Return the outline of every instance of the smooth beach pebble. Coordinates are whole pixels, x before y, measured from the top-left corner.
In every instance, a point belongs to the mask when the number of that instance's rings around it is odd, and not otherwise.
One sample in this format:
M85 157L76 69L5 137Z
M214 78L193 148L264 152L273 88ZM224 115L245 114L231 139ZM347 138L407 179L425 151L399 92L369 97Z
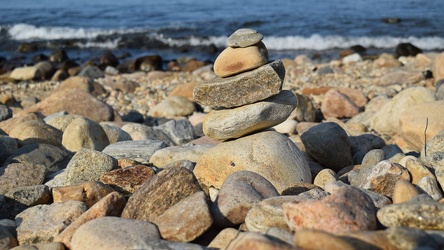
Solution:
M227 77L231 76L250 70L255 69L266 64L269 58L267 49L263 43L260 42L254 45L246 47L236 48L229 47L222 51L220 55L216 59L214 63L214 70L215 74L219 77Z
M237 47L247 47L255 44L259 42L263 39L264 36L260 33L253 29L246 28L242 28L237 30L227 38L227 45L234 48Z

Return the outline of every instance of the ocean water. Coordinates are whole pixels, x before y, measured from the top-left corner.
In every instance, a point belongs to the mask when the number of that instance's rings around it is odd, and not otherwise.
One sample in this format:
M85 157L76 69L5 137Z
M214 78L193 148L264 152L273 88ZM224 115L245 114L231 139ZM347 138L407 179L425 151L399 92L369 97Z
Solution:
M80 61L96 57L106 50L111 50L117 55L127 52L134 56L157 54L168 60L184 56L191 56L203 60L214 60L218 52L224 48L227 36L239 28L254 28L265 35L264 42L268 49L271 59L286 57L292 58L298 54L319 55L327 54L334 55L341 49L345 49L358 44L367 48L369 52L394 52L396 45L402 42L409 42L425 51L444 51L444 0L323 0L319 1L303 0L260 0L174 0L162 1L140 0L113 1L109 0L38 0L0 0L0 56L11 58L21 56L27 58L39 53L48 55L51 51L62 48L67 51L70 58ZM33 43L39 50L32 53L18 53L17 49L20 43ZM390 24L387 19L398 21Z

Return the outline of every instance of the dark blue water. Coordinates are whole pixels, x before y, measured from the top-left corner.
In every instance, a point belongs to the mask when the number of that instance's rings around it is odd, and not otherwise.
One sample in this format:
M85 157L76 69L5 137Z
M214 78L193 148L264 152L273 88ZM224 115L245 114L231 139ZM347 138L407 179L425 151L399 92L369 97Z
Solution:
M225 38L238 28L254 28L265 35L264 42L269 50L271 57L292 56L302 53L322 52L346 48L358 44L373 50L394 50L395 46L402 42L410 42L424 50L444 50L444 14L444 0L326 0L322 1L302 0L261 1L219 0L197 0L191 1L179 0L157 1L135 0L120 1L98 0L55 1L51 0L0 0L0 55L8 57L19 55L15 51L20 43L32 43L37 45L39 52L47 52L59 48L65 48L70 56L82 60L109 48L117 53L125 51L136 55L145 54L158 54L167 59L182 56L193 56L202 59L215 59L215 49L225 48ZM386 18L395 18L400 22L388 23Z

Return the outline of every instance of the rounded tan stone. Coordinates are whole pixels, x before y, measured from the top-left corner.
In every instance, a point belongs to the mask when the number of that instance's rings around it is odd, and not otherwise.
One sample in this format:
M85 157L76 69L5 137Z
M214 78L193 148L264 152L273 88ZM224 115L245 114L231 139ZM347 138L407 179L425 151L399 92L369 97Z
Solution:
M279 133L274 131L265 131L240 138L236 140L223 142L212 148L205 153L200 157L194 170L194 173L199 181L203 186L220 188L225 179L234 172L242 170L248 170L260 174L273 184L280 194L286 188L294 183L303 182L307 182L311 183L311 174L307 163L302 153L291 140Z
M339 237L321 230L304 229L300 229L295 232L294 237L294 245L302 249L320 250L323 249L334 249L351 250L355 250L356 248L345 240Z
M267 49L263 43L261 41L255 45L243 48L235 48L229 47L222 51L220 55L216 59L214 63L214 71L217 76L222 77L226 77L244 72L249 70L254 69L266 64L268 60L268 53Z
M414 197L418 195L419 195L419 190L412 184L408 181L404 180L398 180L395 185L394 188L392 198L393 204L402 203L410 200Z
M331 182L336 182L337 180L336 174L333 170L329 169L323 169L318 173L314 179L314 185L318 186L324 189L325 185Z

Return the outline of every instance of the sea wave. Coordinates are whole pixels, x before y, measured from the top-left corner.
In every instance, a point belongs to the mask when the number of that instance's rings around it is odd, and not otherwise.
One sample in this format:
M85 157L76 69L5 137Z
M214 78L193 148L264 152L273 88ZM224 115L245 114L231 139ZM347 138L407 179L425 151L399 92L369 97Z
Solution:
M226 47L226 40L227 36L214 36L200 37L191 33L187 36L180 38L174 38L158 30L150 29L110 29L61 27L41 27L22 23L13 25L9 27L1 26L2 31L6 29L10 39L18 41L36 41L56 40L79 39L84 40L76 44L82 48L90 48L94 47L110 49L120 47L125 47L125 41L130 41L135 39L122 39L128 36L139 37L160 43L168 47L172 47L189 46L193 47L214 45L220 48ZM294 35L284 36L266 36L263 41L268 49L280 51L287 50L314 50L343 49L356 45L361 45L368 48L385 49L394 48L400 43L409 42L424 50L437 50L444 49L444 37L431 36L427 37L416 37L374 36L376 37L364 36L358 37L334 35L326 36L322 36L317 33L307 37Z

